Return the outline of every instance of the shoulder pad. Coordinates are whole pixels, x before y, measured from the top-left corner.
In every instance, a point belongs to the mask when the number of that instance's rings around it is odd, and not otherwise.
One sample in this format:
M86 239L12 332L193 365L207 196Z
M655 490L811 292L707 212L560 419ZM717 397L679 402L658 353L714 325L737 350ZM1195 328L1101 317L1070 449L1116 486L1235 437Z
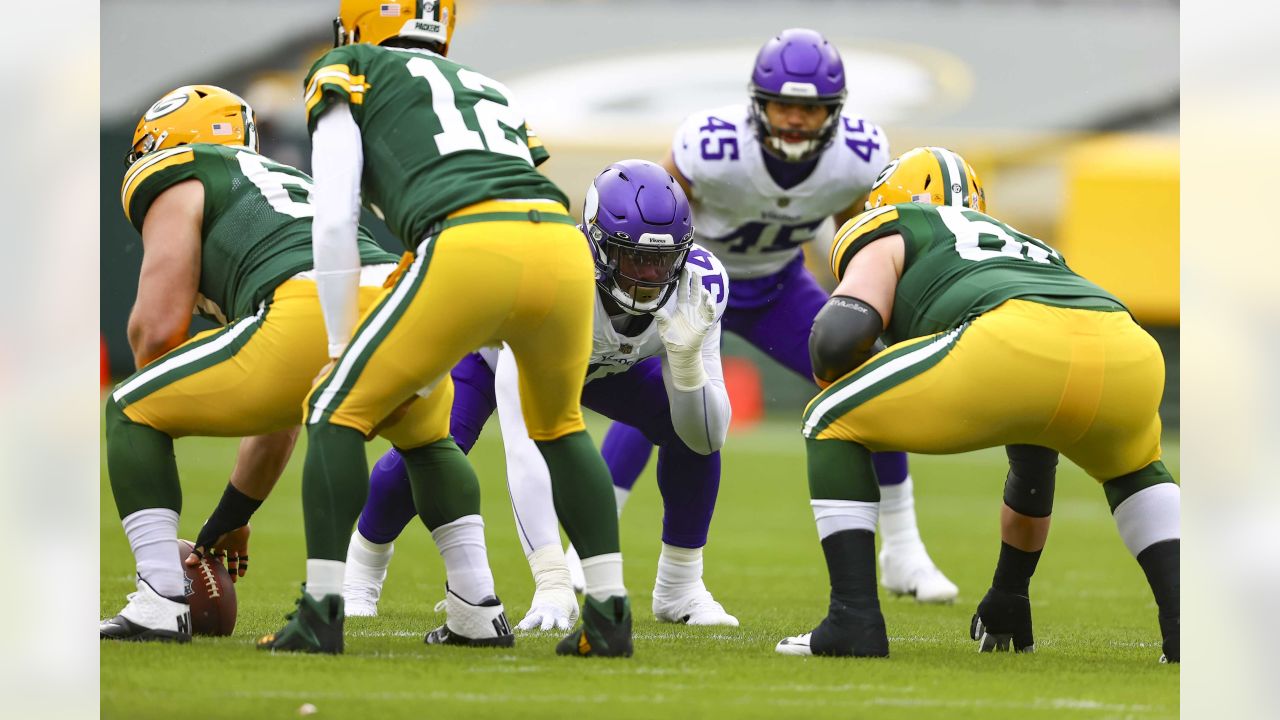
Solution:
M863 213L849 220L837 231L832 245L830 257L830 266L837 281L842 279L844 271L853 255L871 241L897 231L897 223L900 218L899 206L887 205Z
M148 208L155 197L177 181L195 176L195 146L179 146L158 151L147 155L137 161L127 171L122 182L121 201L126 218L140 230Z
M701 278L703 286L710 292L716 307L716 317L718 321L726 310L729 293L729 277L724 267L718 258L708 250L695 243L691 248L688 254L685 265L684 272L693 274Z

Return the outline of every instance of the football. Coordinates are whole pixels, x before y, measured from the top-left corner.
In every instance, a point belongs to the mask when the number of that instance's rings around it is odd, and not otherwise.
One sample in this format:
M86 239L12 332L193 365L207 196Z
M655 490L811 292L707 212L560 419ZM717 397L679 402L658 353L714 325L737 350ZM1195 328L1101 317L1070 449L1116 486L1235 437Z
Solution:
M221 561L214 558L206 558L193 568L183 565L186 577L185 594L190 604L192 623L193 635L229 636L234 631L237 615L237 601L234 586L229 573ZM180 559L184 561L194 548L193 542L179 539L178 544Z

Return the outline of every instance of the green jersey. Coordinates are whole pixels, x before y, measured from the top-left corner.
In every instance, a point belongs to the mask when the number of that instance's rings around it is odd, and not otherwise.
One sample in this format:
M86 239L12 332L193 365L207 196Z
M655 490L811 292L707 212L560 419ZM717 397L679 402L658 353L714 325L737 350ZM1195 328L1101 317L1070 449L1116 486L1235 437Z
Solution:
M862 214L839 233L831 251L832 270L841 279L852 257L874 240L897 233L903 237L905 249L903 270L897 288L886 338L894 343L952 329L1010 299L1019 298L1051 305L1108 311L1126 311L1124 305L1112 294L1072 272L1060 254L1046 244L980 212L957 207L910 203L882 207Z
M503 84L430 51L358 44L334 48L314 64L306 79L305 101L309 128L313 131L319 118L334 102L346 102L361 131L364 163L361 187L363 203L381 218L410 251L415 249L432 224L454 211L485 200L506 199L551 199L568 206L568 199L560 189L533 168L549 157Z
M202 182L204 194L198 310L207 317L223 324L252 313L284 279L312 268L310 178L296 169L272 161L245 147L210 144L190 144L158 151L144 156L129 168L122 184L121 198L126 216L140 233L152 202L169 187L191 178ZM397 258L381 249L363 227L357 234L362 265L396 262Z

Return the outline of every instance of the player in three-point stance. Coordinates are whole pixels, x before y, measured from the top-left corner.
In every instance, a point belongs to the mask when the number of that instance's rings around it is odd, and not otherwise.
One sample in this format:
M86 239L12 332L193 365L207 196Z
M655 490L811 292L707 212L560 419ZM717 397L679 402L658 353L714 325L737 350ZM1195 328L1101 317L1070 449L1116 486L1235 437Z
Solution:
M125 215L141 234L144 250L137 297L129 320L129 338L138 370L112 390L106 406L107 465L113 495L137 564L137 589L122 612L100 625L103 639L189 641L190 617L176 541L182 497L172 439L184 436L244 436L233 474L220 503L196 539L199 553L227 547L233 578L247 566L247 520L274 485L289 458L301 417L301 404L317 371L326 363L324 330L311 258L311 180L305 174L260 155L253 111L241 98L219 87L191 84L168 93L147 111L136 128L121 193ZM361 227L352 248L357 270L353 301L361 308L372 305L397 258L381 250ZM187 338L193 308L223 327Z
M872 194L880 204L842 226L831 250L831 266L840 284L814 323L809 345L818 378L830 383L810 402L803 417L813 509L831 581L829 614L812 632L782 640L776 650L793 655L886 656L890 649L875 587L874 536L879 498L871 452L886 450L946 454L997 446L1025 445L1063 454L1101 483L1121 537L1146 574L1158 606L1165 661L1180 661L1179 617L1180 491L1161 459L1159 406L1165 378L1162 351L1114 295L1072 272L1054 249L973 208L974 178L958 155L927 147L890 164ZM1006 534L993 586L978 606L969 630L981 649L1034 650L1028 585L1040 552L1018 548ZM1005 506L1033 518L1037 511L1023 490L1041 479L1020 477L1013 453ZM911 170L924 153L935 157L946 173L925 189ZM875 353L881 333L893 345Z
M718 489L721 448L728 430L730 410L721 367L719 321L729 296L728 280L716 257L694 243L691 210L682 188L666 169L640 159L613 163L597 176L588 190L582 226L596 258L593 350L582 402L588 408L638 428L659 447L658 480L665 506L662 552L653 600L654 617L663 621L736 626L737 622L705 589L695 555L705 544ZM537 584L530 610L517 629L547 629L572 625L577 604L566 568L545 468L521 420L514 363L508 350L469 355L453 371L455 394L451 423L453 437L468 452L496 405L502 426L509 486L519 534ZM348 550L345 601L347 615L374 615L395 540L412 518L412 501L402 459L393 449L373 469L370 495Z
M837 49L813 29L788 29L766 42L756 57L750 84L751 102L695 113L678 129L663 165L681 182L691 199L699 228L699 240L723 262L735 287L723 320L725 329L737 334L806 379L814 378L807 348L808 329L828 296L805 267L802 249L829 216L839 225L862 210L867 191L888 160L888 141L882 129L845 108L846 75ZM905 454L894 452L874 455L883 496L881 580L888 590L927 602L950 602L958 589L933 565L916 526L912 484ZM601 447L622 504L648 459L652 443L633 429L615 423Z
M313 239L318 288L333 362L307 397L304 423L309 441L302 486L308 578L296 611L282 629L258 640L261 649L337 653L343 651L343 587L348 541L369 489L364 439L380 433L399 450L408 469L415 505L443 555L447 579L447 621L426 636L426 642L504 646L515 641L488 570L476 474L448 433L453 391L449 370L477 347L506 342L521 369L520 396L526 425L549 469L558 517L589 563L582 627L557 645L561 654L623 656L632 654L631 619L607 468L585 430L579 402L591 352L592 260L567 209L567 197L533 167L546 156L504 85L446 57L457 13L453 0L404 1L342 0L336 25L337 46L315 63L306 80L305 104L312 140L317 202ZM355 230L361 202L376 213L413 254L386 292L362 318L356 308Z

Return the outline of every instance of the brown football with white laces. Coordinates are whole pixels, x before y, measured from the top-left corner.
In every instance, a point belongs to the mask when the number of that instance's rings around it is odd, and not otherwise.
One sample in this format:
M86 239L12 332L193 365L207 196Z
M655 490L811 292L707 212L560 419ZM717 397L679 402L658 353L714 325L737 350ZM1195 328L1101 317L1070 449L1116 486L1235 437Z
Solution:
M220 560L208 556L194 566L186 566L185 560L195 547L190 541L179 539L178 550L185 574L185 594L190 606L192 622L192 633L196 635L229 636L233 632L237 617L237 602L234 585L228 571Z

